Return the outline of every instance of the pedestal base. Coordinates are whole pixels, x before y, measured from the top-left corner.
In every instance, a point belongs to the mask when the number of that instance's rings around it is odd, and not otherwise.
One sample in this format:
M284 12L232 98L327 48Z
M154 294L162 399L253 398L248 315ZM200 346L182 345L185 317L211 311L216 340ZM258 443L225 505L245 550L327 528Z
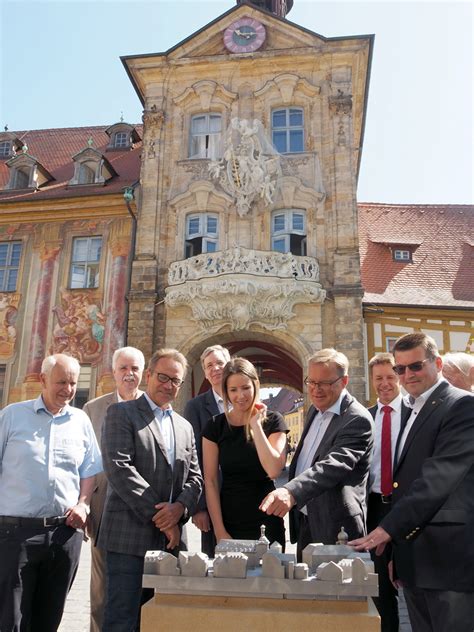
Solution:
M222 630L226 632L241 632L245 630L256 632L307 632L312 629L321 632L380 632L380 620L371 600L356 601L340 600L329 601L321 600L272 599L213 596L156 594L154 599L142 607L141 624L141 632L154 632L158 629L176 632L208 632L212 630Z

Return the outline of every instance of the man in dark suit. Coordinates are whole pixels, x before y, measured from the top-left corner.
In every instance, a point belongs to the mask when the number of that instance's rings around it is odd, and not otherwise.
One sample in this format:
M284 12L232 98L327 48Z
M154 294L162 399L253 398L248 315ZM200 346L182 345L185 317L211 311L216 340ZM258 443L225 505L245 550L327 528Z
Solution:
M261 504L261 510L283 517L291 508L290 523L290 534L292 542L297 541L297 555L300 560L303 549L311 542L334 544L342 526L351 538L366 533L366 489L373 444L374 422L368 411L347 392L349 362L345 355L333 349L323 349L309 359L308 375L305 380L312 403L309 410L304 430L289 469L289 482L268 495Z
M402 420L393 474L392 509L376 529L363 538L351 542L357 550L375 549L379 555L387 543L393 541L393 574L403 586L412 628L418 632L450 631L471 632L474 628L474 502L474 396L452 386L441 378L442 361L434 340L425 334L418 332L400 337L394 345L395 367L402 385L412 397L413 407L408 418Z
M202 471L203 471L202 452L202 431L213 416L224 412L224 405L222 395L222 373L224 367L230 359L230 353L226 348L219 345L215 345L206 348L201 355L200 360L204 374L211 386L209 390L189 400L182 415L191 423L194 431L199 462ZM210 557L214 557L214 552L216 541L207 509L205 493L203 492L200 499L196 513L192 516L192 521L201 531L201 550Z
M112 367L116 390L96 398L86 403L83 408L91 420L98 441L101 441L102 428L109 406L122 401L127 401L136 399L144 393L139 389L145 364L145 360L142 352L134 347L122 347L115 351L112 358ZM96 476L96 484L91 498L90 509L87 525L88 533L94 542L91 551L90 610L90 632L101 632L105 599L105 580L106 576L105 563L105 552L95 546L97 538L106 496L107 482L105 474L101 473Z
M180 526L195 510L201 492L202 484L192 427L185 419L172 410L171 405L183 381L187 366L185 356L173 349L160 349L152 356L146 374L147 384L146 393L138 399L111 405L108 409L102 435L102 454L109 487L97 544L106 551L107 581L107 597L102 631L136 630L140 609L144 557L147 550L164 550L175 551L180 541Z
M388 513L391 506L393 460L401 422L406 410L400 390L399 378L393 369L395 362L392 353L378 353L368 363L371 382L378 397L376 404L368 409L375 421L375 430L374 453L370 469L367 521L367 527L369 531L373 530ZM398 592L389 577L388 566L390 559L390 546L379 556L372 552L372 557L379 580L379 595L374 601L381 617L381 632L399 632Z

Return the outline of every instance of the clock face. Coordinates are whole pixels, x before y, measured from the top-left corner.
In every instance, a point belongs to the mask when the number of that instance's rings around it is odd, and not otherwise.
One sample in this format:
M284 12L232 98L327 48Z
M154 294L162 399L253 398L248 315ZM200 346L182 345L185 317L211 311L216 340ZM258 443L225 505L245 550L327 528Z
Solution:
M266 35L265 26L253 18L240 18L231 24L224 32L224 44L229 51L234 52L253 52L260 48L265 40Z

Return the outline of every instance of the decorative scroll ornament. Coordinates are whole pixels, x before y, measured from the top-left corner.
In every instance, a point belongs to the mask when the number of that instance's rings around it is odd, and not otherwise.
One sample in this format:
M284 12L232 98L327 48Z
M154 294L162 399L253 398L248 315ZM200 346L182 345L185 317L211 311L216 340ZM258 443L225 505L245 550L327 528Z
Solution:
M218 253L209 253L171 264L169 274L169 286L166 290L165 302L169 307L190 306L193 319L207 332L215 332L227 326L234 330L244 330L253 325L269 330L285 329L289 320L295 316L293 309L296 304L323 303L326 294L319 282L319 269L317 260L311 257L301 257L280 253L249 250L239 247Z
M212 161L209 165L209 172L212 178L217 179L224 190L236 200L237 211L240 217L247 214L252 203L259 197L265 199L268 204L272 204L279 179L281 175L280 155L266 138L261 121L254 119L252 123L245 119L233 118L226 133L224 150L222 159L218 161Z

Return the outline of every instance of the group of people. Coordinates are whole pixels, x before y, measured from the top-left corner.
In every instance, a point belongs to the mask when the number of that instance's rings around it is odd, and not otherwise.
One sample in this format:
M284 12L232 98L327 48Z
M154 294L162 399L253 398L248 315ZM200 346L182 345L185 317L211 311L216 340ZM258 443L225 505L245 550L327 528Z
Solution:
M171 407L187 374L187 359L175 349L160 349L153 354L145 371L145 359L139 350L128 346L115 351L112 362L116 390L86 403L83 412L69 405L75 393L80 367L75 359L59 353L44 359L41 376L42 393L37 399L6 406L0 418L0 632L19 630L53 631L58 629L67 595L74 578L85 532L93 538L91 578L91 631L139 631L141 605L151 596L141 587L146 550L166 550L177 555L184 547L182 526L190 517L202 534L202 551L213 557L216 541L227 538L259 539L262 523L268 539L285 545L284 515L290 514L290 540L296 543L298 560L310 542L334 544L342 526L355 550L371 551L379 578L378 606L384 631L398 631L397 587L403 586L413 632L474 631L474 545L471 536L474 520L474 396L466 391L469 372L458 356L443 365L434 340L420 332L399 337L391 353L377 354L369 363L370 377L378 399L376 405L368 410L348 392L349 364L345 355L333 349L322 349L309 358L305 382L311 402L304 429L291 461L287 483L276 489L274 484L286 463L288 429L281 414L268 410L260 400L258 373L245 358L231 358L227 349L219 345L206 348L200 358L210 389L187 402L182 417ZM457 371L468 377L454 388L443 376L453 381ZM146 390L140 390L144 371Z

